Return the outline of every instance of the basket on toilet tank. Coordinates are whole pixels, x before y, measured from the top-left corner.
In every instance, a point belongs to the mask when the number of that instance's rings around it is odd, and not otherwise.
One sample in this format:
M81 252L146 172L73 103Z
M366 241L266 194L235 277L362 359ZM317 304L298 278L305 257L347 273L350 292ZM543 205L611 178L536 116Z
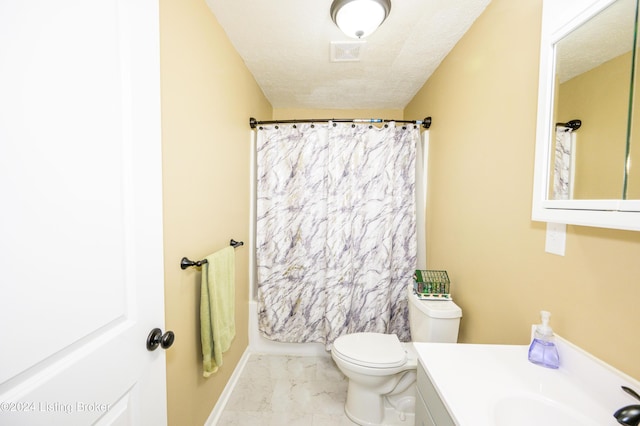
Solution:
M414 276L414 290L416 294L420 299L429 300L452 300L450 294L450 281L447 272L443 270L416 270Z

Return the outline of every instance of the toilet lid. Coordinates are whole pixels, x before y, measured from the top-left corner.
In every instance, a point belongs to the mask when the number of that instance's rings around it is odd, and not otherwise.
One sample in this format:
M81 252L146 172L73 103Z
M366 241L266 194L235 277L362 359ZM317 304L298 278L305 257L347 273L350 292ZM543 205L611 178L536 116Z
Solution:
M395 334L369 333L356 333L344 335L334 341L332 351L336 351L337 355L355 364L368 367L377 368L386 368L397 367L406 363L407 357L406 353L399 340Z

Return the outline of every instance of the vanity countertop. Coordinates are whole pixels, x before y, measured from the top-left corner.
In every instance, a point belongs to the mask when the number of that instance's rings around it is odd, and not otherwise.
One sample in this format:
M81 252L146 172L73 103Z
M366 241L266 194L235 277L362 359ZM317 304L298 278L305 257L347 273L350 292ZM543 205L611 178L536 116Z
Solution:
M585 352L563 339L557 337L556 342L560 356L560 369L549 369L530 363L527 358L529 346L431 343L413 343L419 355L419 360L455 423L462 426L497 426L516 424L521 426L543 424L547 426L560 425L602 426L618 424L612 414L623 406L640 403L621 389L620 385L626 385L640 392L640 383Z

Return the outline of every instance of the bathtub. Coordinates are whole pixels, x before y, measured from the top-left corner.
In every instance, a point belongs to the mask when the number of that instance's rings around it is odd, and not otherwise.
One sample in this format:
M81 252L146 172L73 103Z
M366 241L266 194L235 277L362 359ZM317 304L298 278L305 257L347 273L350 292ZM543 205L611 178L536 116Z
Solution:
M330 353L326 351L324 345L320 343L287 343L275 342L265 338L261 335L258 329L258 310L257 301L252 301L249 301L249 351L256 353L261 353L285 355L310 356L323 356L330 357Z

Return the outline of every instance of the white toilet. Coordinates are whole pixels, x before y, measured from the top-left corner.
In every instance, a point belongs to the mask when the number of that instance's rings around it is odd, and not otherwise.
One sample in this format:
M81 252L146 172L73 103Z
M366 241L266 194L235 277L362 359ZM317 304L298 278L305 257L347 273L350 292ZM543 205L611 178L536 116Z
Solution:
M415 386L417 363L417 354L412 343L401 343L395 334L369 333L356 333L341 336L334 341L331 353L333 359L338 367L349 380L345 412L351 420L361 425L392 425L413 424L412 418L415 412ZM421 300L413 293L413 285L408 285L409 320L412 339L416 342L440 342L457 343L459 324L463 312L453 301Z

